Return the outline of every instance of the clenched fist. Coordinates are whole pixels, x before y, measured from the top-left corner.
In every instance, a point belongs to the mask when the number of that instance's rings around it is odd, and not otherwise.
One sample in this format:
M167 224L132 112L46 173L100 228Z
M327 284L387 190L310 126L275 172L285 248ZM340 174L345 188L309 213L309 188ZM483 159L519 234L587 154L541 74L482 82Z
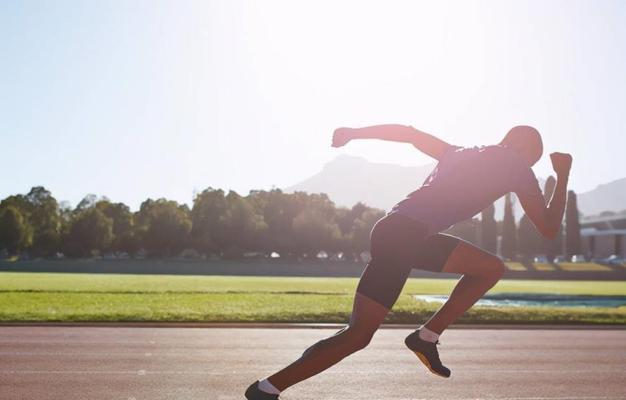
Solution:
M340 147L345 145L346 144L352 139L350 135L351 135L351 128L347 128L343 127L339 128L334 131L332 143L332 147Z
M557 175L557 176L562 175L568 175L571 167L572 161L572 157L570 154L564 153L555 152L550 154L550 156L553 168Z

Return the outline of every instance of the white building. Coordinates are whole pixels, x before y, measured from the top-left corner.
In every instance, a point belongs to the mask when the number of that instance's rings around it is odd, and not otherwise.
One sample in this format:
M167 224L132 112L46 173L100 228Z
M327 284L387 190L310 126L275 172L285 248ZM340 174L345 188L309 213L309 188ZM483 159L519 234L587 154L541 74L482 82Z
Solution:
M595 258L607 257L614 254L623 258L626 257L626 239L623 238L626 236L626 214L620 214L616 215L587 217L580 220L582 245L585 254Z

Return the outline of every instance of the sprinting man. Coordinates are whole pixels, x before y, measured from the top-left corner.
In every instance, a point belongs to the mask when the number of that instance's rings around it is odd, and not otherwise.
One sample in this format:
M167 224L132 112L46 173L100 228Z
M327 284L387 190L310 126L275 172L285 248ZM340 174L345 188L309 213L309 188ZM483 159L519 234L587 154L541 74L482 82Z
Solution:
M439 162L421 187L409 194L376 222L370 233L370 260L365 267L356 290L351 318L348 325L333 335L307 348L298 360L263 380L254 382L245 393L248 400L274 400L285 389L325 370L349 355L366 347L397 299L412 269L463 274L446 303L423 325L406 337L405 344L433 374L449 378L450 372L440 360L436 345L442 332L494 286L502 276L505 268L504 264L498 257L459 238L440 232L463 220L469 219L509 192L516 193L525 212L541 234L553 239L559 232L565 208L568 178L572 160L571 154L550 153L552 165L557 177L556 188L547 206L532 167L542 157L543 147L540 132L529 126L515 126L498 144L467 147L451 145L436 137L409 126L390 124L353 129L340 127L333 134L332 147L340 147L355 139L378 139L408 143Z

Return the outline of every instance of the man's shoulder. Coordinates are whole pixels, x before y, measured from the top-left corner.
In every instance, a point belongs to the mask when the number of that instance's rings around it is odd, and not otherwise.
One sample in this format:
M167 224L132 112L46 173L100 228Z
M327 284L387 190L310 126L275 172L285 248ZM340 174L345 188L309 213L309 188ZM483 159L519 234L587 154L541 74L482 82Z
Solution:
M491 144L487 145L480 145L474 146L470 148L477 152L482 153L487 156L495 157L506 161L510 161L514 162L519 160L519 155L512 149L506 146L498 144Z
M475 145L471 146L452 146L451 153L464 154L480 154L484 156L495 155L507 155L510 149L500 145Z
M498 144L477 144L475 145L470 145L466 146L458 145L450 145L451 148L458 151L510 151L510 149L505 146Z
M508 147L497 144L489 144L485 145L477 145L469 147L463 147L457 151L458 158L470 161L485 168L497 168L493 172L496 174L512 174L516 175L521 173L524 174L526 170L530 169L516 151Z

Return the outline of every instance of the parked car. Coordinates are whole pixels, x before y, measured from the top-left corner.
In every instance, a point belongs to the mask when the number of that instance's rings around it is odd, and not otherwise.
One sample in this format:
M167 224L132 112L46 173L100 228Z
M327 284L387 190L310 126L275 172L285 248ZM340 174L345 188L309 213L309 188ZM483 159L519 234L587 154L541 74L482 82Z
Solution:
M626 265L626 259L619 256L615 254L612 254L611 256L604 258L596 260L601 263L617 266L621 266Z
M567 260L567 258L563 255L556 255L553 261L555 263L566 262Z
M618 258L610 262L612 264L610 265L615 265L622 266L626 267L626 258Z
M323 250L321 250L316 254L316 258L319 259L328 259L329 256L327 252Z
M549 262L546 255L537 255L539 256L535 256L533 260L534 263L547 263Z
M571 258L571 262L576 263L582 263L587 262L587 261L584 255L580 254L576 255L573 255Z

